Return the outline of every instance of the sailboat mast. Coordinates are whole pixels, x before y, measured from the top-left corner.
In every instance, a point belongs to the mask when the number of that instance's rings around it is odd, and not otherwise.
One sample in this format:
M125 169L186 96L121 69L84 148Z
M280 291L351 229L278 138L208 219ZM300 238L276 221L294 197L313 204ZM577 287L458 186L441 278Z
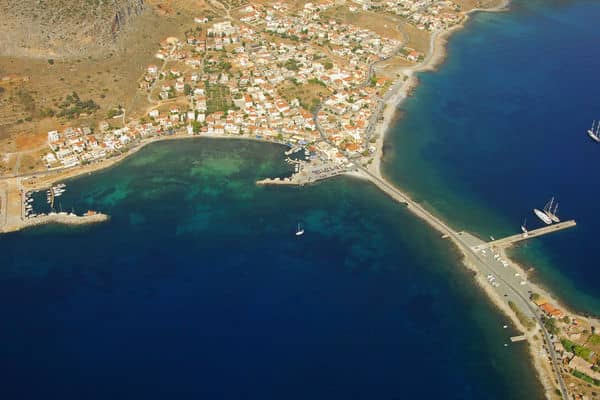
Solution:
M550 212L552 208L553 204L554 197L552 197L550 201L546 203L546 205L544 207L544 211L546 212Z

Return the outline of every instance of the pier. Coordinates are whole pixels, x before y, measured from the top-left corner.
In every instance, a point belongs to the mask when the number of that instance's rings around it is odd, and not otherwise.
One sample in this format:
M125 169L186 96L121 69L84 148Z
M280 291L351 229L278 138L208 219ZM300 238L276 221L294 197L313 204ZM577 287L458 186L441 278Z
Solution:
M514 336L510 337L511 342L513 342L513 343L527 340L527 337L524 335L520 335L518 336Z
M472 250L476 252L492 247L501 248L509 247L519 242L533 238L567 229L576 226L575 219L566 221L547 226L523 233L510 236L501 239L495 240L472 247Z
M269 178L257 181L257 185L297 185L301 186L330 178L344 173L355 168L352 164L342 165L329 161L313 161L309 162L303 161L296 161L292 160L289 162L298 165L298 169L291 177L279 178Z

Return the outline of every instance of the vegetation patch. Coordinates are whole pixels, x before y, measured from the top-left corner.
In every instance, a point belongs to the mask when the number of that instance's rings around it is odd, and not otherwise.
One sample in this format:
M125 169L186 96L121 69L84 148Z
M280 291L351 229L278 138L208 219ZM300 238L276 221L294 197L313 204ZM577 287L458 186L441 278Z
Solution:
M212 84L206 83L205 87L207 98L207 112L210 113L221 111L225 112L232 108L232 102L230 93L228 87L218 84Z
M586 360L587 361L591 362L592 352L588 347L582 346L563 338L561 342L566 351L570 352Z
M91 99L87 100L81 100L79 96L75 91L71 94L66 96L65 101L59 105L60 111L56 115L59 117L65 117L69 119L73 119L77 118L84 113L91 114L98 110L99 106Z
M544 326L549 333L554 335L559 333L559 329L556 325L556 320L552 318L544 317L542 317L542 321L544 325Z
M589 376L579 371L574 370L573 373L574 376L587 382L596 386L600 386L600 381Z
M589 337L588 342L589 344L594 345L600 345L600 335L597 334L593 334Z
M319 84L313 83L301 84L291 80L289 80L284 82L277 87L278 93L290 103L293 99L298 99L302 108L307 110L314 111L320 103L322 98L330 94L329 90Z

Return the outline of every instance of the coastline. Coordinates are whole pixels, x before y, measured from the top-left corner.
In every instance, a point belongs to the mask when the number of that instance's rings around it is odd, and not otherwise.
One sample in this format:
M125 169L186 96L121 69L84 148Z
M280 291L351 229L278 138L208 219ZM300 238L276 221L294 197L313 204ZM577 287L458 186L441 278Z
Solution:
M56 183L83 175L98 172L115 166L136 153L148 145L154 143L186 139L198 139L205 138L212 139L248 140L285 146L282 143L268 139L245 136L174 134L170 136L158 136L146 139L119 155L97 162L83 166L78 166L16 176L0 177L0 234L19 231L34 226L52 223L57 223L69 225L76 225L106 221L110 217L99 212L94 216L70 216L66 214L56 214L40 216L33 218L24 218L22 214L23 193L30 191L38 191L47 189Z
M371 177L363 171L345 173L352 176L370 181L396 200L408 204L411 212L441 233L448 236L463 255L463 264L474 273L475 282L481 287L489 299L499 310L510 318L514 325L526 335L530 354L539 378L549 399L556 397L553 373L547 360L540 352L542 342L533 338L540 333L540 327L536 325L534 330L528 331L519 320L516 314L488 284L472 260L472 254L465 250L464 245L452 233L451 227L443 219L420 206L416 207L406 192L389 182L381 172L381 163L384 155L383 150L386 136L390 130L398 107L418 85L417 73L436 70L444 61L447 55L446 47L448 40L453 33L463 29L471 14L478 12L502 12L507 10L509 0L503 0L499 6L489 9L474 9L465 14L464 20L458 25L442 32L431 34L430 49L425 60L420 65L398 69L404 79L392 93L383 111L383 119L376 127L377 136L374 162L367 168L370 173L402 194L400 198L381 186ZM203 138L249 140L279 144L278 142L246 136L212 135L197 135L178 134L171 136L156 137L144 140L121 155L83 167L77 167L29 175L42 177L29 190L41 190L55 182L106 169L116 165L149 144L171 140ZM576 314L567 308L544 288L536 283L530 283L533 289L572 314ZM512 267L526 275L524 268L507 256L505 250L501 248L502 257L510 263ZM5 178L19 183L29 176ZM584 318L589 321L593 319Z
M428 57L421 64L411 67L401 68L397 71L405 77L404 81L389 99L383 112L383 119L376 128L377 136L375 158L374 162L366 169L365 173L346 173L348 175L363 179L369 180L397 201L413 206L408 208L413 214L426 222L434 229L451 239L462 255L462 264L474 274L474 280L487 296L489 300L504 314L509 317L515 326L526 336L530 357L543 387L547 398L563 398L555 393L557 386L552 365L549 363L547 354L543 354L545 344L537 337L541 332L540 324L536 324L535 328L529 331L523 325L513 310L505 303L504 299L493 290L473 262L472 257L461 242L448 231L449 227L444 219L419 206L415 208L407 193L390 183L381 172L381 164L383 160L383 148L385 139L392 127L398 108L418 85L417 73L437 70L443 63L447 55L446 46L451 35L464 27L471 15L477 12L507 12L511 0L503 0L501 4L496 7L488 9L474 9L468 12L461 24L440 33L432 35ZM600 325L600 320L592 317L583 316L568 308L547 289L537 282L529 282L532 290L549 300L568 313L592 324ZM525 268L508 256L505 247L497 250L502 258L508 261L509 265L523 276L527 276ZM372 174L386 184L395 188L401 195L399 197L387 190L367 175Z

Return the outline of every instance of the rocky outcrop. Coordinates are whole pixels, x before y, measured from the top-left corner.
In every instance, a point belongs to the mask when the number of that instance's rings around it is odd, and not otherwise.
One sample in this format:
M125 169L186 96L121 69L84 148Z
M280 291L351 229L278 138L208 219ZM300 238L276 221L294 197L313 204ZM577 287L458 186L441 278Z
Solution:
M146 9L144 0L0 0L0 49L0 55L13 56L23 56L41 58L67 58L98 54L114 48L119 38L133 23L136 17Z

